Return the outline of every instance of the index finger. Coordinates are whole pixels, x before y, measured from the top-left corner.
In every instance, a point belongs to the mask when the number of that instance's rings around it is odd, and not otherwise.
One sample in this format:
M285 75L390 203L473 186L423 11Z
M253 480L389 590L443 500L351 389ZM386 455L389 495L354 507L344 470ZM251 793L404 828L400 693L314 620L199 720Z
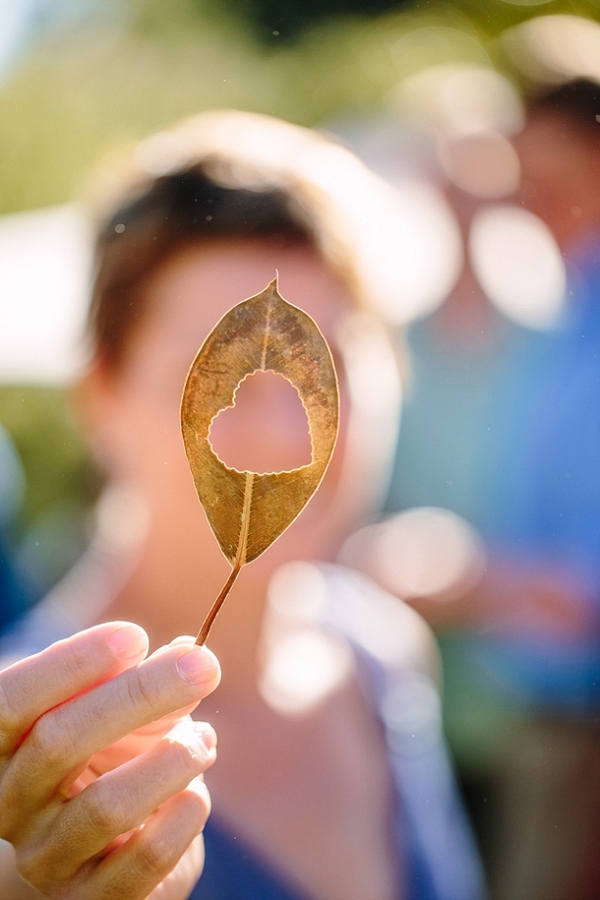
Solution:
M217 660L207 647L198 647L190 636L188 644L170 646L154 654L139 665L132 667L77 697L56 707L40 717L6 767L0 799L0 807L7 810L17 810L21 821L50 802L57 792L64 792L95 754L111 746L126 735L172 712L196 705L218 685L220 671ZM26 795L22 788L27 783Z
M113 622L98 625L57 642L39 653L21 660L0 672L0 758L12 755L22 738L45 712L140 662L148 653L148 637L141 627L127 622Z

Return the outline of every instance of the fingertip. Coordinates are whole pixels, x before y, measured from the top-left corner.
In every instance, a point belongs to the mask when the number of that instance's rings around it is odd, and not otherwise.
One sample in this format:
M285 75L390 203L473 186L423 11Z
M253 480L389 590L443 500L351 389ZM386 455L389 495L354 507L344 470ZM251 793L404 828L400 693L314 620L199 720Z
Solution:
M199 646L194 643L190 649L179 657L176 664L177 670L181 678L190 684L206 686L208 692L214 690L220 681L221 673L219 662L215 655L205 646Z
M148 652L149 644L148 636L144 629L139 625L132 623L118 623L108 639L108 644L111 651L118 660L127 661L138 658L144 658Z
M163 646L154 651L153 656L157 656L174 647L189 647L188 652L180 657L180 660L191 653L189 662L183 664L183 669L192 667L205 674L192 684L206 681L215 683L211 686L212 691L219 683L221 679L221 670L219 660L211 650L205 645L197 645L195 636L189 635L179 635L171 640L169 644ZM178 662L177 667L180 675L183 675ZM195 665L191 662L195 659Z

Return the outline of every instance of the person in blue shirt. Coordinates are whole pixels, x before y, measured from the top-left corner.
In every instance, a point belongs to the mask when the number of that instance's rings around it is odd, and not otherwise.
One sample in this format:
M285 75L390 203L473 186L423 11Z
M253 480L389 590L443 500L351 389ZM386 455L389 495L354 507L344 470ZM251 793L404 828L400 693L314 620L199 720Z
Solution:
M466 774L493 812L485 817L494 895L507 900L581 900L597 896L597 883L590 877L600 838L600 736L596 725L600 702L600 126L600 85L579 78L529 98L524 129L512 139L521 166L521 184L512 201L536 214L551 229L565 260L567 280L565 312L554 330L541 334L501 319L470 272L465 271L461 287L474 310L456 341L443 330L452 312L442 307L431 320L414 325L409 339L415 351L413 406L407 405L387 508L391 512L414 506L445 507L474 525L478 538L462 567L439 592L414 596L410 602L440 631L448 678L446 685L448 725ZM355 562L393 591L393 579L375 570L376 543L371 532L367 557L361 561L358 543L353 544ZM434 572L445 548L431 545L427 558ZM478 204L456 192L461 206L473 210Z

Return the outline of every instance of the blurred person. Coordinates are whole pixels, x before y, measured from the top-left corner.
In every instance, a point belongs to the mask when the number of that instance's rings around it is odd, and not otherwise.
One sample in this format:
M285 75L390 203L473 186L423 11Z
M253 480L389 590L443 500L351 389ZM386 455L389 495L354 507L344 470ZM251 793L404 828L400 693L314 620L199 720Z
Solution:
M598 874L595 862L600 831L600 736L597 725L600 677L599 611L600 585L600 442L598 337L600 273L600 87L592 81L575 80L539 94L529 101L525 126L513 140L522 173L515 200L550 226L567 265L567 303L560 327L543 335L510 326L494 311L469 264L447 304L428 322L417 326L417 364L432 364L424 383L434 394L413 411L406 409L388 510L420 505L430 507L374 528L351 540L344 553L387 587L406 596L402 566L407 555L419 561L411 602L444 636L442 643L449 679L446 688L451 730L471 731L472 742L462 740L463 764L475 779L491 772L491 781L479 788L479 802L498 812L485 815L494 897L511 900L524 897L551 900L597 897ZM467 237L480 202L454 187L449 191ZM468 521L449 518L439 507L447 507Z
M215 113L198 117L144 142L136 151L137 168L100 228L91 316L91 362L77 393L93 446L111 484L99 511L98 539L92 553L2 645L6 657L25 657L0 674L5 705L0 773L0 834L13 843L17 869L47 897L184 898L204 900L365 900L475 900L483 895L482 879L441 738L435 645L422 619L366 579L332 563L341 543L377 503L398 396L396 362L367 278L360 270L362 238L390 226L379 205L388 192L349 152L301 128L251 114ZM331 344L341 378L342 420L338 447L322 485L308 508L270 550L242 573L210 636L224 671L218 693L207 699L218 677L213 657L184 637L165 647L173 634L192 632L225 579L227 567L197 500L179 432L179 398L191 359L213 325L233 304L264 288L277 270L283 295L312 314ZM246 379L234 410L210 431L217 451L228 464L266 471L303 465L310 457L304 411L267 372ZM203 697L202 714L218 727L220 759L207 777L214 811L205 829L206 866L195 888L203 861L196 836L208 812L208 797L198 776L214 761L214 732L184 716ZM3 844L0 886L12 898L36 896L16 875L11 848ZM363 197L354 224L345 202L355 196ZM108 647L117 635L119 656ZM159 650L146 659L147 643Z
M489 301L466 256L464 269L448 297L434 313L408 326L406 337L411 362L393 475L385 506L386 518L381 524L368 525L350 538L342 551L341 561L358 567L421 612L436 631L443 658L444 682L444 725L459 772L461 788L471 810L485 865L491 872L496 862L500 823L497 803L498 779L511 729L521 718L521 707L473 671L470 628L489 627L490 606L473 604L468 591L481 579L485 563L485 540L491 540L500 521L504 521L512 468L506 461L518 436L538 362L555 337L512 321ZM482 202L448 184L445 191L461 229L464 245L468 246L471 223ZM524 614L518 600L509 611L500 597L494 615L512 616L514 627Z

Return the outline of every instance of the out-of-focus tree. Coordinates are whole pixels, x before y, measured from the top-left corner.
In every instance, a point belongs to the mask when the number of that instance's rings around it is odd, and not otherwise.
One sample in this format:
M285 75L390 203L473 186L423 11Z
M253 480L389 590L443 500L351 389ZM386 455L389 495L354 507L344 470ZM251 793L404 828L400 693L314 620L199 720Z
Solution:
M169 0L114 0L108 3L86 2L87 13L33 41L29 54L24 51L0 88L0 213L66 201L78 193L87 172L105 150L131 142L179 116L207 108L223 106L272 113L309 126L337 116L368 112L381 107L391 87L412 69L469 55L468 42L485 55L494 54L493 38L502 28L540 12L540 4L523 6L523 0L490 0L483 5L475 0L425 4L398 0L339 0L305 3L295 0ZM552 0L541 5L544 10L600 15L600 0ZM270 17L277 7L289 19L288 40ZM268 46L256 36L266 34L269 22ZM422 36L414 42L404 40L419 31ZM440 37L439 28L452 29Z
M375 16L399 8L414 5L410 0L227 0L227 5L239 15L249 21L258 37L263 41L270 42L275 38L284 41L293 40L307 30L322 22L344 16Z
M599 4L591 0L568 5L551 0L488 0L484 4L477 0L455 0L450 4L436 2L424 4L418 0L226 0L220 4L227 7L249 23L257 37L265 43L292 42L309 30L324 22L353 16L360 28L361 21L396 10L418 13L434 14L450 7L479 24L487 31L493 33L540 12L555 12L562 11L592 16L599 11Z

